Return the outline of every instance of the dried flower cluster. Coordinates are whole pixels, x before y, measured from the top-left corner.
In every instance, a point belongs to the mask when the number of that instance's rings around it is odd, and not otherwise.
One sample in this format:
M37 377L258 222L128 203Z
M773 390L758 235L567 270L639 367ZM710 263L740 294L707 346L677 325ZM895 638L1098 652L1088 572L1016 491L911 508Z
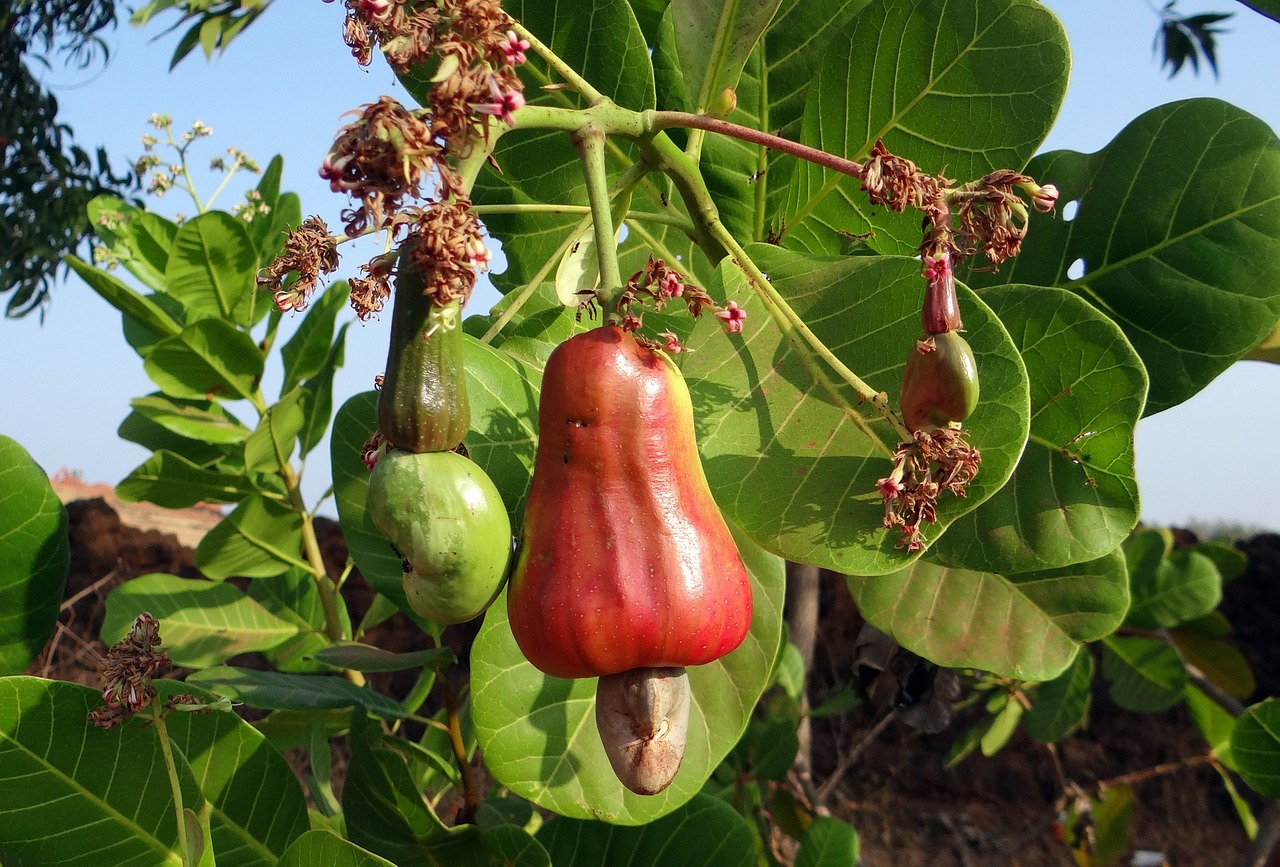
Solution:
M966 496L966 487L977 475L981 459L980 451L966 442L964 432L956 426L929 431L916 431L913 441L902 443L893 456L894 468L889 476L878 480L877 484L884 503L885 514L883 522L887 529L897 529L901 535L898 545L913 554L924 547L921 525L936 522L936 503L943 490L960 497Z
M321 275L332 273L339 266L335 242L323 220L317 216L310 216L300 226L288 234L284 250L257 279L258 286L272 291L275 303L281 311L302 311L307 307L310 295L318 284ZM286 284L287 275L295 272L298 278Z
M897 212L912 207L925 214L924 238L919 249L926 275L934 263L956 256L969 258L980 253L985 255L992 268L1016 254L1026 233L1028 212L1018 192L1024 193L1039 212L1052 212L1058 197L1058 190L1052 185L1039 185L1031 177L1008 170L995 171L972 183L953 189L951 179L922 172L911 160L893 154L878 140L860 171L861 188L873 203ZM953 227L952 205L957 205L958 227Z
M111 647L99 663L102 696L106 705L91 712L89 718L94 725L105 728L113 727L149 705L157 696L151 680L171 669L171 661L165 653L157 649L160 645L159 626L153 615L144 612L137 617L125 638Z
M522 84L514 68L526 61L530 43L519 36L496 0L343 0L346 11L344 38L358 62L367 66L378 46L393 68L402 73L434 68L426 108L413 112L387 95L355 112L356 118L341 128L319 171L334 192L346 192L357 204L342 213L345 234L351 238L374 230L422 238L413 256L423 274L426 292L441 307L456 297L467 301L476 282L476 270L487 267L490 256L453 161L468 155L478 140L487 140L492 117L512 124L512 113L523 106ZM287 242L285 252L258 281L273 291L282 310L303 310L319 276L336 268L333 238L324 245L311 228L324 223L312 217ZM382 310L391 292L391 266L385 254L360 268L366 276L350 278L352 306L363 320ZM421 187L434 174L434 189L427 194ZM284 277L295 270L300 277L286 286Z
M741 332L747 312L732 300L724 308L719 307L705 290L693 284L685 282L679 271L667 265L665 261L650 256L644 270L636 272L629 277L618 299L616 306L622 330L635 333L643 326L643 308L648 305L655 311L661 311L674 299L682 300L690 317L698 319L705 310L711 310L727 333ZM637 336L638 341L647 346L673 353L688 351L671 332L661 332L659 340ZM578 305L578 320L584 312L594 317L597 306L598 290L589 289L578 292L586 298Z

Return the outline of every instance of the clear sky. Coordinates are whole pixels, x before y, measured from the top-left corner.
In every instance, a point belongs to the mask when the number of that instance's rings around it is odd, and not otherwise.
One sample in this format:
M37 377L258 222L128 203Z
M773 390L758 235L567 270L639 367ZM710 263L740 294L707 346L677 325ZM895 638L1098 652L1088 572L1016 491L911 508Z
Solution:
M81 146L103 145L121 161L138 156L150 113L169 113L180 131L199 119L215 131L193 151L197 168L232 145L266 163L276 152L285 155L284 189L299 193L305 213L319 213L333 226L344 203L315 174L346 111L385 93L407 99L387 68L359 69L341 41L342 4L281 0L212 64L194 54L170 74L167 64L177 36L158 37L162 26L140 31L124 25L106 37L113 54L107 67L81 72L55 67L46 75L61 103L60 119L72 125ZM45 317L0 322L0 432L21 442L50 473L61 467L79 471L88 482L118 482L147 457L146 451L115 436L130 399L155 390L121 333L119 315L84 285L74 280L57 287ZM1127 122L1149 107L1193 96L1213 96L1238 104L1280 130L1280 65L1274 61L1279 27L1231 0L1180 0L1180 12L1236 11L1219 48L1220 82L1208 74L1167 80L1151 50L1159 5L1145 0L1056 0L1046 3L1064 21L1074 54L1073 73L1064 108L1044 148L1091 152L1105 145ZM1280 531L1280 462L1266 451L1280 429L1280 367L1246 361L1236 365L1189 402L1140 423L1137 434L1138 471L1145 521L1162 524L1233 522ZM335 404L368 387L384 367L389 319L353 325L347 339L347 364L335 381ZM304 492L312 503L328 485L327 441L305 468ZM154 205L163 213L194 212L189 203L172 194ZM485 310L497 295L483 288L472 300L472 310ZM230 208L245 187L233 185L217 204ZM345 258L343 273L353 273L362 255L355 250ZM196 175L206 195L219 179Z

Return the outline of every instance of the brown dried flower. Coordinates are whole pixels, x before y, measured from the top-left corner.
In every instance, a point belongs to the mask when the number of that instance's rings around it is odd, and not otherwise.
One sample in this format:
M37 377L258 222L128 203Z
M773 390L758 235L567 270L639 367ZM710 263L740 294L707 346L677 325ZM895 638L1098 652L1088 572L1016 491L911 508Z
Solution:
M171 669L171 661L165 653L157 649L161 643L158 623L151 614L145 612L138 615L126 637L109 649L106 656L99 661L99 670L102 696L107 706L93 710L88 717L94 725L106 728L116 725L151 704L157 695L151 680Z
M883 523L886 528L900 530L899 546L912 553L924 548L922 525L936 522L936 503L943 490L959 497L965 496L967 487L977 475L981 461L981 453L966 441L964 431L956 426L929 431L917 431L912 442L902 443L894 455L894 468L890 475L876 482L884 503L885 514Z
M339 261L335 242L323 220L317 216L310 216L297 228L288 233L283 251L257 279L258 286L273 291L276 305L281 311L304 310L322 274L332 273L338 267ZM286 275L292 272L297 272L297 279L287 286L283 285Z
M462 197L449 201L434 203L422 210L415 225L419 240L410 250L411 259L421 272L426 292L436 306L443 307L457 297L464 307L476 283L477 267L486 267L490 255L484 244L479 222L471 210L471 201Z

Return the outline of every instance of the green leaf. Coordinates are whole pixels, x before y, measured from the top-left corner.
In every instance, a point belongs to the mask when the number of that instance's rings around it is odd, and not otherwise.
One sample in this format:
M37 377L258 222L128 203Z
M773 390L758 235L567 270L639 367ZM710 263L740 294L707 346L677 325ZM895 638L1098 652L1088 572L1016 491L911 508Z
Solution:
M998 168L1019 169L1034 153L1052 125L1065 92L1069 73L1069 53L1065 31L1052 13L1040 3L1027 0L929 0L907 4L890 0L877 0L864 7L844 33L828 42L817 77L808 90L799 141L853 160L862 160L879 139L892 153L912 160L925 172L940 172L962 181L975 180ZM872 233L869 244L879 252L913 255L921 242L919 212L894 213L870 205L856 179L806 163L795 168L780 225L785 226L784 244L814 253L836 254L845 249L847 234Z
M284 379L280 392L282 396L290 391L293 387L318 374L322 370L329 355L338 313L343 309L350 293L349 286L346 281L334 281L312 304L302 319L293 335L280 349L284 368Z
M272 867L294 840L304 833L309 825L302 790L287 762L266 741L263 735L233 713L172 713L167 719L168 736L185 758L211 810L211 843L219 867ZM162 697L189 690L185 684L174 681L159 681Z
M88 713L103 704L99 692L81 685L28 677L0 678L0 787L6 794L0 805L0 849L30 864L138 867L181 864L172 792L154 728L130 722L103 731L89 724ZM200 791L182 754L174 755L184 805L197 809L202 802ZM93 830L89 833L67 833L68 829Z
M279 670L290 672L305 673L325 672L329 669L313 660L315 652L330 643L322 599L313 573L299 567L292 567L279 576L258 578L248 583L247 595L279 618L296 626L298 630L296 636L269 650L267 656ZM338 614L345 634L350 634L349 616L345 605L338 605Z
M314 867L319 864L328 867L397 867L394 864L346 840L329 830L318 829L303 833L287 850L278 863L279 867Z
M202 443L231 444L243 442L252 432L221 405L207 400L192 400L172 399L160 393L154 393L147 396L133 399L130 404L134 412L146 419L181 437Z
M401 611L410 610L402 585L403 575L402 563L387 540L373 524L366 507L369 471L361 459L362 446L377 427L377 392L364 392L353 396L340 407L335 415L330 441L334 496L344 538L351 557L361 574L374 590L393 601Z
M1230 739L1237 718L1195 686L1188 684L1185 693L1185 697L1192 719L1208 744L1213 754L1234 770L1234 763L1230 753Z
M726 336L710 316L695 329L684 369L694 401L700 447L709 483L720 507L757 541L789 559L818 565L847 574L874 575L894 571L915 557L899 546L900 536L883 528L884 509L876 480L888 476L899 437L882 415L836 381L834 372L806 347L798 350L747 289L736 265L727 261L720 266L729 297L749 311L742 334ZM920 335L919 308L924 289L917 260L893 257L812 257L765 245L751 245L747 250L780 293L838 359L896 406L906 357ZM923 528L930 543L950 523L994 494L1008 479L1026 442L1029 419L1026 373L1020 355L999 320L971 293L961 292L964 316L980 373L983 400L966 423L970 442L982 451L982 468L963 499L944 494L937 503L938 524Z
M1236 768L1245 781L1256 791L1270 798L1280 797L1280 699L1272 698L1250 707L1236 722L1231 734L1230 743L1231 752Z
M472 651L473 710L477 734L490 772L512 792L559 814L631 825L649 822L674 810L698 792L716 766L736 744L762 692L769 685L780 640L784 572L781 561L751 544L741 533L734 535L753 582L754 610L750 633L738 649L712 664L688 669L692 698L686 751L681 768L668 788L655 796L638 796L625 789L612 772L594 724L595 679L565 680L547 677L525 661L510 631L504 593L489 609Z
M757 42L736 87L738 106L726 119L749 128L773 132L792 141L799 139L805 99L830 44L869 0L828 0L822 3L786 0L780 5L763 39ZM710 135L703 140L701 170L724 223L741 240L766 241L769 230L781 230L782 209L792 175L799 163L794 157L726 136ZM655 56L655 72L661 89L673 53L660 47ZM682 99L677 93L660 97L663 104L678 104Z
M265 310L265 302L257 299L256 285L257 253L242 221L225 212L211 210L183 224L175 236L165 273L167 291L193 314L211 316L239 324L251 324L255 319L255 302Z
M447 648L440 647L410 652L396 653L358 642L336 642L316 653L315 657L322 662L338 668L345 668L363 672L389 672L424 667L441 670L457 661L454 653Z
M1119 786L1103 790L1099 799L1093 800L1092 821L1096 842L1091 852L1094 863L1100 865L1115 864L1129 847L1129 831L1132 823L1133 807L1133 792L1129 786Z
M1061 150L1039 156L1026 168L1029 175L1058 186L1062 211L1078 203L1072 220L1033 215L1021 254L996 272L974 273L967 278L975 288L1008 281L1060 287L1076 293L1113 319L1125 332L1152 378L1146 413L1150 415L1186 400L1257 344L1280 318L1280 141L1266 123L1229 104L1209 99L1195 99L1154 108L1134 120L1102 150L1090 156ZM1083 261L1083 276L1072 268Z
M1035 688L1032 707L1024 719L1024 725L1029 735L1041 743L1056 744L1086 722L1090 708L1094 666L1093 656L1083 647L1077 654L1071 665L1055 678L1040 684Z
M255 490L246 477L203 468L180 455L166 450L155 453L120 482L116 489L117 495L125 502L149 501L165 508L176 509L186 508L202 502L217 503L236 503Z
M144 367L149 377L169 396L190 399L224 399L249 398L254 394L264 367L264 355L251 336L228 322L218 319L201 319L182 329L181 333L163 339L154 346L144 361Z
M1155 530L1144 530L1134 535L1125 547L1130 575L1130 590L1132 603L1124 624L1133 628L1153 630L1175 626L1213 611L1221 600L1221 576L1213 562L1203 555L1187 550L1171 551L1171 539L1166 532Z
M942 666L978 668L1004 676L1037 681L1055 678L1073 661L1081 644L1110 634L1121 623L1128 601L1124 563L1117 551L1092 562L1056 569L1023 573L999 574L952 569L920 560L896 573L875 577L849 576L848 582L860 612L870 622L911 651Z
M819 816L813 819L802 840L795 862L795 867L844 867L859 863L860 855L860 841L857 832L848 824L835 818Z
M1140 637L1109 635L1103 641L1102 675L1110 684L1109 694L1114 702L1122 708L1138 712L1157 712L1173 706L1183 696L1188 680L1187 670L1174 648L1165 642Z
M143 210L114 196L100 195L89 201L86 211L95 233L128 271L153 290L161 291L165 289L165 271L173 241L178 231L177 225L157 214Z
M245 443L245 467L248 472L261 472L274 475L289 462L297 439L306 422L305 405L310 393L301 387L295 387L265 411L257 427Z
M66 512L43 471L26 450L13 439L0 434L0 675L20 673L35 658L51 635L58 617L70 560Z
M538 831L536 838L545 848L554 864L571 864L575 867L603 867L623 863L634 867L747 867L755 863L753 835L745 820L727 803L705 794L696 794L682 806L655 820L638 827L620 827L602 822L560 817L548 822Z
M722 90L736 87L747 59L780 5L781 0L674 0L665 13L670 17L675 42L677 67L682 75L686 110L703 115L714 108Z
M481 851L477 828L466 825L448 828L427 804L410 774L406 761L400 754L388 748L381 727L357 713L352 720L351 760L343 790L343 810L353 842L366 847L398 864L452 864L469 862L465 855Z
M245 499L225 518L205 535L195 551L195 563L207 577L217 580L238 576L254 578L278 575L293 565L307 566L301 559L303 519L299 513L255 493Z
M988 727L979 740L979 746L983 755L989 757L998 753L1006 744L1016 730L1017 726L1023 715L1023 707L1018 701L1006 696L999 710L995 712Z
M105 644L111 645L124 638L138 614L148 611L159 620L163 648L175 665L192 668L203 668L219 664L240 653L270 649L297 635L298 627L277 617L230 584L199 579L187 579L168 574L154 573L129 580L109 592L101 635Z
M182 326L158 305L110 274L88 264L73 256L67 256L64 261L96 292L110 305L121 312L127 318L131 318L144 327L162 335L173 336L181 332Z
M391 720L403 718L405 711L398 703L365 687L358 686L338 675L304 675L252 670L227 666L217 666L194 672L186 680L216 694L225 695L255 707L293 711L308 711L361 707L379 718Z
M1121 330L1112 321L1080 299L1064 291L1019 285L987 290L981 294L1014 338L1029 374L1031 398L1031 430L1027 446L1009 483L979 508L957 520L927 556L949 566L994 570L1023 571L1063 566L1095 559L1116 548L1139 521L1139 492L1135 473L1133 435L1147 392L1147 373Z
M342 367L345 361L345 338L350 324L345 322L339 330L336 338L321 368L315 375L304 382L303 387L309 396L304 405L305 422L299 437L302 455L306 455L319 445L327 430L333 413L333 381L336 370Z
M1223 639L1206 636L1179 629L1173 629L1168 632L1169 639L1187 664L1195 667L1209 680L1228 694L1240 700L1247 700L1257 689L1256 679L1246 659L1238 649Z

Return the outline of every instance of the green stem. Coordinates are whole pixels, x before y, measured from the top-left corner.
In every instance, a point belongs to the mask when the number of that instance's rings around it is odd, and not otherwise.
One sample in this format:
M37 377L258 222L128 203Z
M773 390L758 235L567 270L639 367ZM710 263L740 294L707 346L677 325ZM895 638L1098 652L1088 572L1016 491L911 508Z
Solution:
M149 717L153 724L160 742L162 755L166 768L173 798L179 845L183 867L197 867L189 862L188 856L189 852L181 786L160 700L157 696L152 701Z
M460 718L460 697L447 676L439 678L443 688L445 700L449 739L462 778L464 803L459 812L458 820L460 824L472 824L475 820L475 814L484 794L480 792L474 769L471 765L462 736Z
M810 363L810 355L816 356L835 372L843 382L854 390L860 401L872 404L892 425L902 441L913 439L911 433L891 410L884 392L875 391L842 362L812 331L803 320L777 291L755 263L728 230L718 221L709 228L725 246L736 264L744 273L778 325L818 380L843 404L850 419L886 456L892 456L894 449L887 445L872 431L868 422L856 409L845 402L820 368Z
M541 41L518 21L512 20L511 27L520 37L528 41L532 49L547 62L548 66L593 104L607 98L580 75L551 49Z
M602 309L602 320L607 321L614 312L623 284L617 255L616 238L610 204L605 151L605 134L595 126L589 125L574 136L574 143L580 154L592 220L597 256L599 265L600 287L597 297Z

